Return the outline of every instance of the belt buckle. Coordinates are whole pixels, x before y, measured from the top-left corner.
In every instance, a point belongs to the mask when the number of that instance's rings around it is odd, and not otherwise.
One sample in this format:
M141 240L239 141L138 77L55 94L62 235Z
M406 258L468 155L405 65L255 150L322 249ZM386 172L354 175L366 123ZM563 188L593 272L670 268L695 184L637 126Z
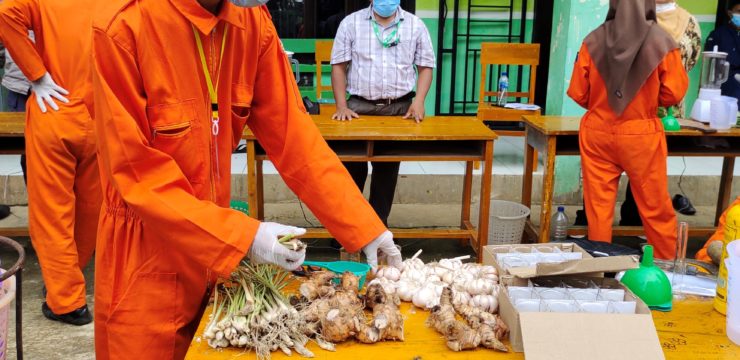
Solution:
M380 102L378 102L377 101L376 106L387 106L392 104L393 99L379 99Z

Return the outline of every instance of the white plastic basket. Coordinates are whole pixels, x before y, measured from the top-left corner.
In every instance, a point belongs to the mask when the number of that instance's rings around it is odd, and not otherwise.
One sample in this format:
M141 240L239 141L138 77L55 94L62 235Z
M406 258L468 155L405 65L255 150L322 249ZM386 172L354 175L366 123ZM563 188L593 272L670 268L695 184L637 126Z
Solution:
M15 297L16 288L15 281L15 276L11 276L0 284L0 360L5 360L7 356L8 328L9 313L10 307ZM5 271L0 269L0 275Z
M488 244L520 244L527 217L530 215L530 209L526 206L522 204L514 202L502 200L492 200L489 222Z

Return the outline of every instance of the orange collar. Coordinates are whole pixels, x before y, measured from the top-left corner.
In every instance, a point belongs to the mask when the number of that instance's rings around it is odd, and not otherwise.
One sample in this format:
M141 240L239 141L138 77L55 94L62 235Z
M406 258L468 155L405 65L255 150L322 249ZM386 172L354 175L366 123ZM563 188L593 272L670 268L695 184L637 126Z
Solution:
M232 4L227 0L223 0L219 14L215 16L202 7L196 0L170 0L173 4L201 33L206 34L210 33L216 26L220 20L224 21L239 28L246 29L246 19L245 12Z

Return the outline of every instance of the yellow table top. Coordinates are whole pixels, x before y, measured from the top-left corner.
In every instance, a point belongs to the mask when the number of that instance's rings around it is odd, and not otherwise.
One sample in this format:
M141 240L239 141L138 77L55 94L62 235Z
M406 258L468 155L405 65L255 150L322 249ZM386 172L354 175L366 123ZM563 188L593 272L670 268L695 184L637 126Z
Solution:
M653 316L660 340L667 359L717 360L726 359L740 359L740 346L733 345L725 335L725 317L713 310L711 300L695 300L675 301L673 311L666 313L654 312ZM417 357L423 359L524 359L524 353L499 353L485 349L456 353L448 350L442 337L432 329L425 327L428 312L417 309L407 303L403 303L401 309L405 319L405 342L386 342L370 345L349 342L338 344L336 352L328 352L320 349L313 343L307 347L315 354L317 359L347 359L370 360L413 359ZM255 355L238 349L216 350L210 348L202 337L202 333L210 313L210 308L206 311L186 358L191 360L232 359L256 359ZM272 359L288 359L282 352L275 352ZM301 357L294 354L293 360Z
M527 115L522 117L525 123L540 132L546 135L577 135L580 127L581 117L544 115ZM700 136L723 137L740 137L740 128L733 128L726 130L720 130L714 133L708 134L703 133L697 130L683 129L673 132L666 132L666 136Z

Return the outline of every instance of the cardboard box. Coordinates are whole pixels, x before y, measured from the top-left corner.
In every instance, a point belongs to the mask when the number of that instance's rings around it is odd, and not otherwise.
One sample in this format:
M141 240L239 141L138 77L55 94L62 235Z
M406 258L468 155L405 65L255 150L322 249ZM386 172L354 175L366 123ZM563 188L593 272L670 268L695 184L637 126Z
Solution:
M546 244L489 245L484 247L482 256L483 264L492 265L498 269L501 284L506 285L522 284L521 279L527 279L536 277L562 275L577 275L602 278L605 272L616 272L639 267L639 260L637 256L622 256L594 258L579 246L572 243L550 243ZM515 248L519 251L530 249L551 249L555 246L564 252L582 252L582 259L556 263L540 263L535 266L506 269L496 260L496 254L509 253Z
M663 359L664 357L650 311L646 304L615 279L577 276L547 277L547 281L556 282L563 280L580 280L584 283L591 281L603 288L625 289L625 301L636 301L636 314L553 313L545 312L531 312L519 313L510 300L505 287L499 294L499 314L510 329L510 341L514 352L525 352L528 360L546 359L551 360L566 359L570 360L587 359ZM541 279L533 279L537 283Z

